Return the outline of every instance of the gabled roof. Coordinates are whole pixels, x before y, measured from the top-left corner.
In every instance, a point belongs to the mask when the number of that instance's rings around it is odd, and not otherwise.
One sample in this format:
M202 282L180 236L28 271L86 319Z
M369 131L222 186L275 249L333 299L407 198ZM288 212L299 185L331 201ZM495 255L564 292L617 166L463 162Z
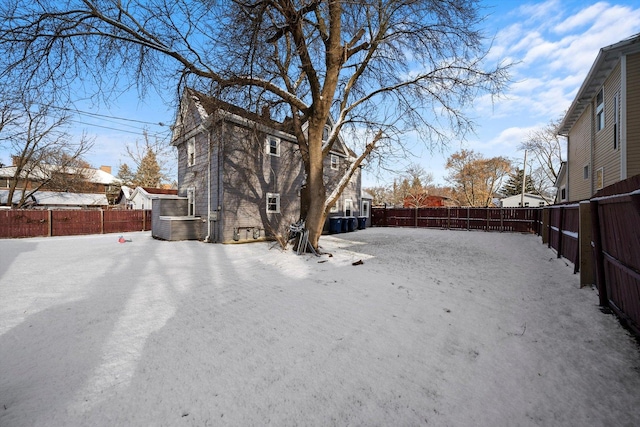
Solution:
M596 59L567 112L558 130L559 135L567 135L575 123L595 96L619 61L621 56L633 53L640 52L640 33L612 45L601 48Z
M244 124L248 121L265 126L266 128L286 134L291 141L295 142L295 136L293 135L292 122L291 118L286 119L282 122L271 119L267 113L260 115L224 101L202 93L194 89L186 88L183 99L190 99L196 109L202 123L204 123L216 114L223 113L225 118L240 124ZM356 157L355 153L346 145L340 136L338 138L339 148L331 151L346 156ZM181 124L181 119L179 116L176 121L177 126L172 139L172 145L181 138L176 131ZM333 122L330 117L328 125L333 126Z
M530 193L524 193L524 196L531 199L535 199L541 201L547 201L541 196L536 194ZM514 195L506 197L500 199L501 201L515 199L519 199L522 197L521 194L516 194L518 195Z

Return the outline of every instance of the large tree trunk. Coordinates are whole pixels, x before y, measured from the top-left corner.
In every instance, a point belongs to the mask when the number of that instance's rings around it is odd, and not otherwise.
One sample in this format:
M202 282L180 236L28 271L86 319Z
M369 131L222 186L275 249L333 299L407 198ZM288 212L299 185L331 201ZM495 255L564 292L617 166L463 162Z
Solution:
M307 174L306 193L301 199L301 214L306 223L306 227L309 233L308 240L315 250L318 248L318 243L321 236L326 218L325 206L326 194L326 189L324 181L324 173L322 147L322 130L325 122L320 125L314 125L314 120L310 120L310 124L308 131L309 159L305 169Z

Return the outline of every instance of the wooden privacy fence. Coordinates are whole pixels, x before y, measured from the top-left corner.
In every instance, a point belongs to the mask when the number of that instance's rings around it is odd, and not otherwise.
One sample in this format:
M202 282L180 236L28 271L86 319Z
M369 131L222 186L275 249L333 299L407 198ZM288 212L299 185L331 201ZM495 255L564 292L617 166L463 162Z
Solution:
M85 210L11 210L0 210L0 238L13 238L59 236L144 231L151 230L151 210L101 210L95 209Z
M574 273L579 271L579 237L580 225L579 204L571 204L569 205L557 205L549 206L544 208L547 212L544 217L549 219L544 221L548 238L546 239L549 247L555 249L559 257L563 257L570 261L574 264Z
M510 232L528 232L539 233L541 221L540 208L482 208L460 207L435 207L431 208L371 208L372 226L409 227L476 230Z
M594 198L590 202L592 221L593 253L594 257L596 281L598 287L601 305L608 305L634 330L636 334L640 335L640 189L630 193Z

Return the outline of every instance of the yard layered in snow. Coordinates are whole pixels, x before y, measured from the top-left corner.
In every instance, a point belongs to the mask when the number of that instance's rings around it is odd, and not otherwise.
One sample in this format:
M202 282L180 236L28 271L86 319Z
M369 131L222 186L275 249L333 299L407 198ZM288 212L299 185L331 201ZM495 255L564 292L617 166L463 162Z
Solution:
M231 245L156 241L146 232L123 235L132 241L120 244L117 235L1 240L0 250L0 426L223 425L445 425L449 426L528 425L640 425L640 356L636 342L613 316L601 313L594 289L580 289L572 268L532 235L438 230L374 228L320 239L322 247L334 256L297 256L266 243Z

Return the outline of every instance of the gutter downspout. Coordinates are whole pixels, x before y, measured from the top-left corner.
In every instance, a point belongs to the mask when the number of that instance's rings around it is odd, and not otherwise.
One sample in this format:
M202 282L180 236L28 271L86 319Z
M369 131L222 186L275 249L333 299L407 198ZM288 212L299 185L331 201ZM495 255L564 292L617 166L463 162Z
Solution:
M211 187L211 130L209 129L207 133L207 146L208 150L207 163L207 235L205 239L206 243L211 243Z

